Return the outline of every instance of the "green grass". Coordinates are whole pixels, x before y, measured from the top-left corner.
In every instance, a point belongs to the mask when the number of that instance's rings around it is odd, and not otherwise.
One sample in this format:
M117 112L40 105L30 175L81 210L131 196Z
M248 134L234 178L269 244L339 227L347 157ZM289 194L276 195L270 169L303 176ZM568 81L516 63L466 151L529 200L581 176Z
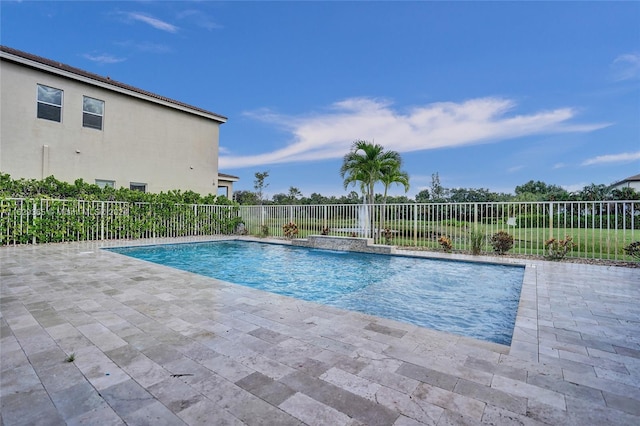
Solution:
M488 243L490 236L502 229L514 236L514 247L509 253L531 255L545 255L545 241L552 236L558 238L572 237L576 246L566 257L613 259L629 261L635 260L624 252L624 247L635 241L640 240L640 230L552 228L529 228L509 227L503 224L478 224L477 231L485 233L487 237L482 245L482 253L492 253L493 249ZM443 221L389 221L385 224L397 231L389 243L398 246L419 247L436 250L442 250L436 239L442 234L450 237L454 246L454 251L472 251L471 232L475 227L469 222L449 220ZM297 221L299 231L298 238L304 238L310 235L319 235L325 223L321 220L306 220ZM338 219L327 222L331 235L347 236L344 232L336 232L335 229L358 227L354 220ZM269 235L278 237L283 235L282 227L289 219L276 219L271 218L265 221L269 229ZM251 235L260 235L260 223L244 223ZM417 239L414 235L414 225L417 230ZM376 241L385 244L384 238Z

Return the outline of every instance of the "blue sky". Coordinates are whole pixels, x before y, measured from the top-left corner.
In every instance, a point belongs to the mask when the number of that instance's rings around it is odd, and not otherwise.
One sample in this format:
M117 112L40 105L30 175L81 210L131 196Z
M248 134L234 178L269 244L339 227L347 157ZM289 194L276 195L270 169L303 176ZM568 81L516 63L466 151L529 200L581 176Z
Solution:
M401 153L411 182L410 197L430 186L432 174L437 172L444 187L488 188L493 191L508 192L532 179L563 186L571 192L591 183L611 183L640 172L640 2L219 2L199 1L59 2L1 1L1 44L72 65L149 91L216 112L229 118L220 133L220 171L241 177L234 189L252 190L255 172L269 171L267 197L295 186L306 196L314 192L339 196L357 188L344 189L338 168L355 139L369 140ZM398 186L391 193L404 194Z

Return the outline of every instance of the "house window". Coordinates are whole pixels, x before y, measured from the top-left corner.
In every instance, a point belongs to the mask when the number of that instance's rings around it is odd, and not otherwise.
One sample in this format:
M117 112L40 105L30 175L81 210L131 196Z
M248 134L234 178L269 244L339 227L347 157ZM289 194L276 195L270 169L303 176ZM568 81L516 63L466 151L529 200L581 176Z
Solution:
M96 179L95 182L95 184L99 186L100 188L111 187L109 188L114 188L115 184L115 181L111 180Z
M130 185L130 190L145 192L146 192L146 188L147 184L145 183L141 183L131 182Z
M61 122L61 118L63 98L63 92L62 90L39 84L37 86L37 117L43 119L59 122Z
M89 97L83 95L83 127L94 128L92 129L102 130L103 124L104 101Z

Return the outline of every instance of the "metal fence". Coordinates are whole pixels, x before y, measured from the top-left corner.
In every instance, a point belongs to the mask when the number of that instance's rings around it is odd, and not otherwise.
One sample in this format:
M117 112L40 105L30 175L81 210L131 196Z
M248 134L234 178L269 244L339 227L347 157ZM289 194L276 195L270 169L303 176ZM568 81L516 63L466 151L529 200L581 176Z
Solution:
M239 211L247 233L255 235L285 237L283 226L292 222L297 230L295 237L302 238L311 234L371 237L378 243L437 250L443 249L439 241L443 237L451 241L453 251L473 251L475 244L481 252L491 253L495 251L491 241L492 236L500 231L506 232L513 237L513 246L508 253L531 255L549 255L549 242L551 238L561 242L570 238L572 248L565 256L571 257L616 260L633 260L624 252L624 247L640 239L640 201L598 201L594 202L530 202L418 204L249 206L240 206ZM482 236L473 243L473 234Z
M0 199L0 245L14 244L123 239L208 235L232 233L238 220L237 206L136 203L104 201L63 200L41 199Z
M566 255L570 257L616 260L633 260L624 250L630 243L640 240L640 201L462 203L448 204L432 203L422 204L239 206L137 203L98 201L34 199L0 199L0 245L34 243L229 234L240 232L258 236L285 237L285 225L295 223L295 238L303 238L314 233L338 236L357 236L371 238L377 243L437 250L443 249L440 240L444 237L451 242L453 251L471 251L475 248L486 253L494 253L491 237L502 230L514 238L510 253L529 255L548 255L548 239L564 240L571 237L573 247Z

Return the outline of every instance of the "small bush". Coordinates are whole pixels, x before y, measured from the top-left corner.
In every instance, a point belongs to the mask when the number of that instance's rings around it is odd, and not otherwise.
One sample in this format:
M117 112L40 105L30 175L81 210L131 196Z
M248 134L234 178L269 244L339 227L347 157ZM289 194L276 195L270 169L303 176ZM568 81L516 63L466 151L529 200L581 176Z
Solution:
M501 255L506 253L512 248L514 243L514 239L512 235L504 231L500 231L492 235L490 242L491 246L493 247L494 251Z
M438 238L438 242L441 246L445 252L449 253L451 252L453 247L452 242L450 238L444 235Z
M268 237L270 233L269 226L267 225L262 225L261 228L260 236L263 237Z
M552 260L559 260L565 257L568 252L572 250L575 246L570 236L566 236L565 239L559 240L553 237L549 239L545 242L545 247L546 251L545 258Z
M385 241L385 244L390 245L393 239L393 232L391 229L387 228L386 228L382 231L382 235Z
M628 246L624 247L624 251L630 256L638 260L640 260L640 241L636 241L629 244Z
M470 232L470 237L469 235L470 240L472 253L475 255L481 254L480 253L485 240L486 236L483 232L477 229L475 229Z
M297 236L299 231L297 226L294 222L290 222L287 224L283 225L283 229L284 235L287 238L291 239Z

